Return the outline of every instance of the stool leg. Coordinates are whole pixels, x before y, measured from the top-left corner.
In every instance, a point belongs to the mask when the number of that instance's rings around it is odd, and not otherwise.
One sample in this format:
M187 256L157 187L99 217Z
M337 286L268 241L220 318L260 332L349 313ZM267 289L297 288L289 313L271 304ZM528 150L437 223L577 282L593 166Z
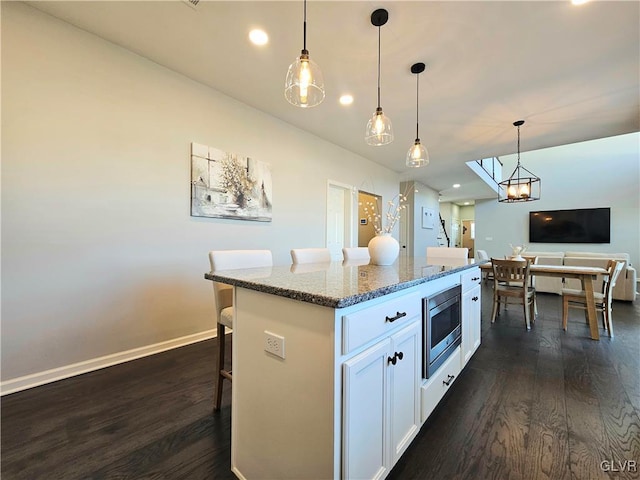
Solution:
M214 411L220 410L222 395L222 391L224 376L220 373L224 369L225 349L225 326L217 322L218 358L216 368L216 375L215 396Z

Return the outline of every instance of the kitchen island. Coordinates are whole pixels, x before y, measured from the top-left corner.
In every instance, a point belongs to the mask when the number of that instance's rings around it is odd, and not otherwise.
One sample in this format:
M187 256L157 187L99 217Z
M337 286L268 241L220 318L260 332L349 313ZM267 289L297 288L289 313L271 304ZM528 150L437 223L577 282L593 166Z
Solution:
M292 265L206 273L206 279L234 285L234 303L231 461L232 469L239 478L254 479L341 479L385 478L480 343L480 272L474 261L429 262L425 259L401 257L393 266L326 264ZM462 342L430 378L423 379L422 299L457 285L462 285Z

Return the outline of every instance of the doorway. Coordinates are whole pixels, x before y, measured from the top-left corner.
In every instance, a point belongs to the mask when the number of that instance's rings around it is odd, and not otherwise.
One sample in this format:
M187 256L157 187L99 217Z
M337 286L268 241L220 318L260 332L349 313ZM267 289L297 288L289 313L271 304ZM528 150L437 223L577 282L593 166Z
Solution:
M331 253L332 259L337 260L342 260L342 248L352 246L354 228L353 211L353 187L349 185L339 183L330 180L328 183L327 194L326 245Z
M468 257L473 259L475 255L474 249L475 237L475 222L472 220L462 220L462 248L469 248Z
M382 206L382 196L363 191L358 191L358 247L367 247L369 242L376 234L373 222L368 219L364 210L365 206L370 205L375 206L375 211L380 213Z

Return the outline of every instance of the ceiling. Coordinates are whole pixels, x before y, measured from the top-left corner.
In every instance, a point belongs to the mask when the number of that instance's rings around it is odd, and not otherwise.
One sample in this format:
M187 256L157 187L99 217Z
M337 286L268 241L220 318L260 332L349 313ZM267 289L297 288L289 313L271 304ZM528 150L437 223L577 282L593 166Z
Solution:
M459 203L497 196L465 166L467 161L515 153L517 133L513 121L525 119L521 132L521 152L627 133L640 130L640 2L594 2L575 7L568 1L422 1L354 2L309 0L307 7L307 48L325 76L326 97L323 103L311 109L294 108L284 99L283 88L286 71L302 48L303 1L200 1L195 8L183 0L167 1L48 1L27 3L219 91L242 102L400 173L402 179L417 180L441 193L441 200ZM395 140L392 144L375 148L364 143L364 128L376 108L378 32L369 19L375 8L387 8L390 20L381 29L381 105L394 124ZM415 62L425 62L426 70L420 76L420 137L431 157L429 166L413 170L404 166L406 153L416 136L416 80L409 67ZM267 46L257 47L248 41L248 31L259 26L271 37ZM344 92L355 96L350 107L341 106L337 100ZM524 155L523 164L535 173L535 155Z

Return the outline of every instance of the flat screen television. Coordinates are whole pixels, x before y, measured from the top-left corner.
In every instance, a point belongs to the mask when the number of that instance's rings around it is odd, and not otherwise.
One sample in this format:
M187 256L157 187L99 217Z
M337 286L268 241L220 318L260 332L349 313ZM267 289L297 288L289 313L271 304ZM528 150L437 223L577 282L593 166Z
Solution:
M529 242L534 243L610 243L610 208L589 208L587 209L533 211L529 213Z

